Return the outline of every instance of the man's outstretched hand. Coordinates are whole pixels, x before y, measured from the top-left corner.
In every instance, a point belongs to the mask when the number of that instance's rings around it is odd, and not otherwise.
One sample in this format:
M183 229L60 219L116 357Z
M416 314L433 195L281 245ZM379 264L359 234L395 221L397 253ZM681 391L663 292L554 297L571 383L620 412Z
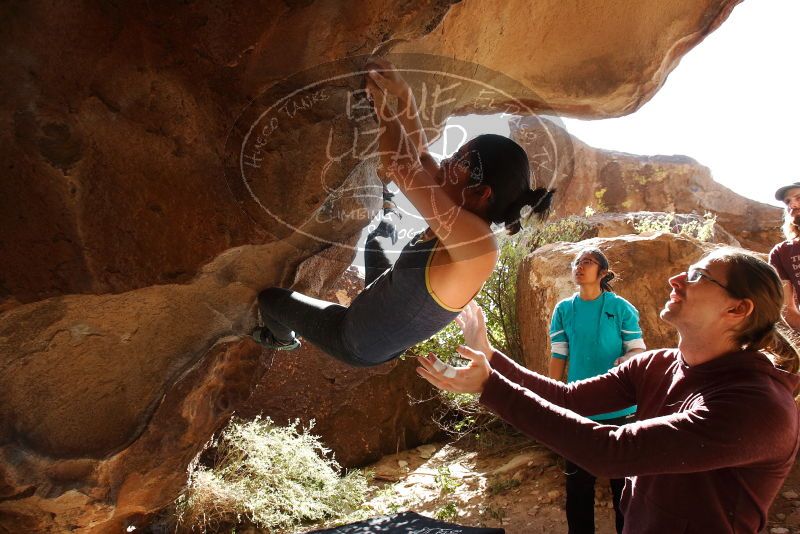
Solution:
M465 339L465 345L475 350L483 353L490 361L494 350L488 339L487 329L486 325L484 312L473 299L454 320L461 329Z
M455 367L444 364L432 353L418 358L420 365L417 369L417 373L437 388L456 393L482 393L486 383L492 371L487 358L484 353L476 351L466 346L459 346L457 352L463 358L469 360L469 364L464 367Z

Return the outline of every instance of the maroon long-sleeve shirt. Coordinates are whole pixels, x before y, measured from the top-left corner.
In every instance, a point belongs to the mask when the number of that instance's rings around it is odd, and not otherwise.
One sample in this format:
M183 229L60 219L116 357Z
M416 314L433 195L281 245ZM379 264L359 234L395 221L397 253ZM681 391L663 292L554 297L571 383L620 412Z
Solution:
M800 383L800 377L775 368L761 352L736 351L698 366L687 366L677 348L646 352L603 375L567 385L531 372L496 351L491 362L493 370L479 401L514 426L594 474L611 478L628 477L621 504L625 515L625 533L756 533L765 526L768 510L794 462L798 450L800 419L793 395ZM636 404L638 422L618 427L592 421L582 416L616 410Z

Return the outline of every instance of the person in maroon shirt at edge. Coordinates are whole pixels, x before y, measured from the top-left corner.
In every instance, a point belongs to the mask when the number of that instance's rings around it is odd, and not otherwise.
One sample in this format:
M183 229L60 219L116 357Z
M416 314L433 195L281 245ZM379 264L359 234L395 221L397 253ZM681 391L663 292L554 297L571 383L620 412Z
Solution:
M517 428L593 474L610 478L628 477L622 497L625 533L757 533L766 526L768 509L792 467L798 450L799 413L793 396L798 387L798 355L777 329L784 297L781 282L772 266L752 255L731 249L718 249L669 280L672 292L659 317L679 330L678 348L643 352L605 374L566 385L523 368L489 346L481 311L472 305L458 320L470 348L459 346L458 353L469 361L468 366L455 368L441 364L432 353L420 359L419 373L435 386L449 391L480 393L480 402ZM584 418L594 412L606 412L637 404L637 421L620 426L607 425Z
M800 330L800 310L797 305L800 298L800 181L778 188L774 197L785 204L783 231L786 240L776 245L769 254L769 263L775 268L784 284L785 305L784 312L784 319L794 330Z

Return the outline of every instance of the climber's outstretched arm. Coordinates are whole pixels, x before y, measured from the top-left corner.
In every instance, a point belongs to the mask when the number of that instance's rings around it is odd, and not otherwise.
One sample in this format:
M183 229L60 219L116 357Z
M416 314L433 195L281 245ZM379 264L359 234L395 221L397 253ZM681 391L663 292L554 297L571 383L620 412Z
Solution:
M441 186L446 178L439 165L427 151L420 152L417 147L417 140L410 137L399 118L398 113L388 103L389 91L381 87L375 80L376 74L370 73L367 80L367 90L372 100L379 123L379 148L383 179L393 181L420 213L447 250L453 261L472 260L486 255L486 263L493 266L497 250L497 245L491 230L484 220L455 202ZM454 157L468 163L467 155L457 153Z
M416 148L419 155L428 154L428 137L420 119L420 115L414 94L406 80L401 76L392 63L382 58L374 58L369 61L366 67L369 71L370 78L380 89L397 98L397 117L401 125L405 130L409 139Z

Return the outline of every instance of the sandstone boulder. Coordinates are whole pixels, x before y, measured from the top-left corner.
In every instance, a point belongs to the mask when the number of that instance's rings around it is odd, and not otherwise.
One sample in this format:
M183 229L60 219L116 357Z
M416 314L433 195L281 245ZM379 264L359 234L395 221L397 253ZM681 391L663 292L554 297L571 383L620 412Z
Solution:
M596 238L576 243L556 243L539 248L524 259L520 267L517 290L517 311L525 366L535 371L546 374L550 357L549 328L553 309L559 301L572 295L576 289L571 277L570 263L582 247L593 246L600 248L609 259L611 267L619 277L614 284L614 291L632 303L639 311L644 340L649 349L676 346L677 335L672 327L660 320L659 314L670 293L668 278L684 270L693 262L698 260L715 246L682 236L669 233L660 233L652 236L624 236L613 238Z
M521 82L535 91L538 97L528 104L570 116L596 118L626 115L633 112L650 99L685 53L723 22L738 2L722 0L697 2L685 0L655 3L637 3L615 0L592 4L563 2L556 0L530 2L526 0L509 0L502 2L460 2L450 9L439 26L423 37L397 46L397 52L421 52L455 57L491 67Z
M18 306L0 316L0 464L0 526L14 533L27 524L32 532L60 532L74 530L99 533L121 531L125 525L170 503L186 480L186 466L254 390L266 366L265 355L255 343L243 336L255 326L255 295L260 288L280 283L289 274L302 269L304 250L289 239L266 245L239 247L226 252L205 267L191 283L152 286L119 294L62 296ZM314 271L322 278L325 268Z
M546 121L522 118L510 122L513 137L524 146L531 157L532 169L537 176L554 177L545 184L557 189L553 204L553 218L576 214L583 215L587 206L598 212L620 213L645 211L703 215L707 212L716 216L718 224L735 237L744 248L767 253L775 243L783 239L780 232L781 212L779 208L748 199L714 181L708 168L685 156L641 156L592 148L556 125L542 126Z
M578 238L569 241L579 241L598 237L605 238L637 234L650 234L663 231L679 234L683 234L713 243L724 244L741 248L739 241L718 223L697 214L678 214L658 212L633 212L629 213L595 213L589 216L572 215L561 219L555 219L549 223L555 228L561 226L564 232Z

